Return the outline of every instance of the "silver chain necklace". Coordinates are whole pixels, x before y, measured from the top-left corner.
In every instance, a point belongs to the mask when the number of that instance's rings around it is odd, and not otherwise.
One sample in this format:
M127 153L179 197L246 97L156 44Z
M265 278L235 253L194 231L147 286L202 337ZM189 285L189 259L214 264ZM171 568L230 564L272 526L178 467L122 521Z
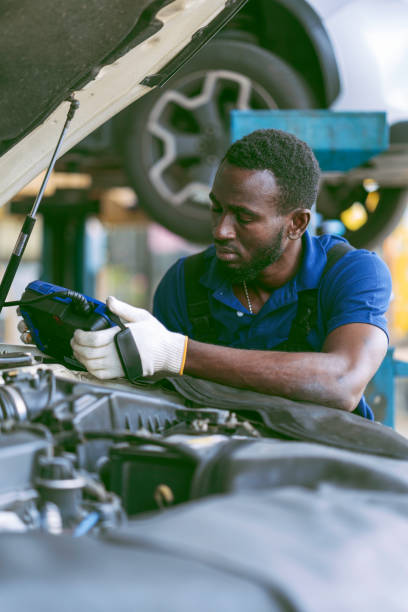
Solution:
M248 292L248 291L245 279L242 284L243 284L243 287L246 298L248 305L248 309L251 315L252 313L253 315L253 310L252 305Z

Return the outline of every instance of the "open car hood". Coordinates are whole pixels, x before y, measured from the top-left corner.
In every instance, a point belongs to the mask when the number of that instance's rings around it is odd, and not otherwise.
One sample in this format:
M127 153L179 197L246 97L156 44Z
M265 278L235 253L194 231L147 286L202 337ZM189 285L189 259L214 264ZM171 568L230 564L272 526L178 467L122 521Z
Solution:
M65 121L69 105L67 98L73 92L80 104L60 151L60 156L110 118L153 88L161 85L229 20L247 0L86 0L72 0L68 3L61 0L43 0L39 3L28 0L0 0L2 76L2 94L0 100L0 205L7 201L48 165Z

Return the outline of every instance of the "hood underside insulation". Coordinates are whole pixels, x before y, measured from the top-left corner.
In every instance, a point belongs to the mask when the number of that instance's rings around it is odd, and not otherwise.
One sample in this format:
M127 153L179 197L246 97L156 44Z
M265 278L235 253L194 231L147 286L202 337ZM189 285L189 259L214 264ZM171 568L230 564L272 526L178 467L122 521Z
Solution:
M1 25L0 54L2 60L0 70L1 93L0 102L0 155L7 151L13 144L43 121L73 90L78 89L94 78L102 66L111 63L118 57L159 30L162 24L154 16L165 6L174 0L69 0L43 0L36 2L29 0L0 0L0 21Z

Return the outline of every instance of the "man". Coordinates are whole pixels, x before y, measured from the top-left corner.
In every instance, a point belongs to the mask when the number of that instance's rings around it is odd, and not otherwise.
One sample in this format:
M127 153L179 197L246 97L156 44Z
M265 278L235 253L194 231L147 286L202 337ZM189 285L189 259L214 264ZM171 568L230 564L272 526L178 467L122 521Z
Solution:
M387 350L386 312L391 290L390 276L385 264L373 253L363 250L351 250L343 255L326 271L327 255L335 244L345 241L334 236L311 237L307 230L311 207L316 199L319 177L318 164L310 148L296 137L278 130L259 130L232 144L220 165L210 194L214 244L202 255L203 271L199 278L188 280L205 287L214 341L202 342L190 319L186 299L185 260L178 261L166 274L159 286L154 299L154 317L144 310L136 309L113 298L108 298L108 307L127 322L139 351L144 375L174 375L184 373L233 386L281 396L296 400L305 400L374 418L363 396L365 387L378 368ZM75 356L98 378L111 378L124 374L113 340L115 329L96 332L76 331L72 343ZM289 344L302 333L297 312L301 297L305 292L315 296L316 318L306 332L302 350ZM297 333L290 332L295 320Z

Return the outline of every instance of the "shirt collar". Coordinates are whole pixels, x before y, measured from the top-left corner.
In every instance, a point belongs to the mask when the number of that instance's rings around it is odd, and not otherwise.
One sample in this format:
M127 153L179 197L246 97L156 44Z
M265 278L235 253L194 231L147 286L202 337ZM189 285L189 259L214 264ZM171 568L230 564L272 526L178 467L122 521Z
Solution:
M302 237L302 257L300 267L295 277L289 283L295 283L297 291L317 288L323 270L327 259L325 251L318 237L312 237L307 230ZM205 258L209 260L209 265L200 280L201 283L214 291L227 289L230 285L224 276L215 256L215 247L211 246L206 250Z

